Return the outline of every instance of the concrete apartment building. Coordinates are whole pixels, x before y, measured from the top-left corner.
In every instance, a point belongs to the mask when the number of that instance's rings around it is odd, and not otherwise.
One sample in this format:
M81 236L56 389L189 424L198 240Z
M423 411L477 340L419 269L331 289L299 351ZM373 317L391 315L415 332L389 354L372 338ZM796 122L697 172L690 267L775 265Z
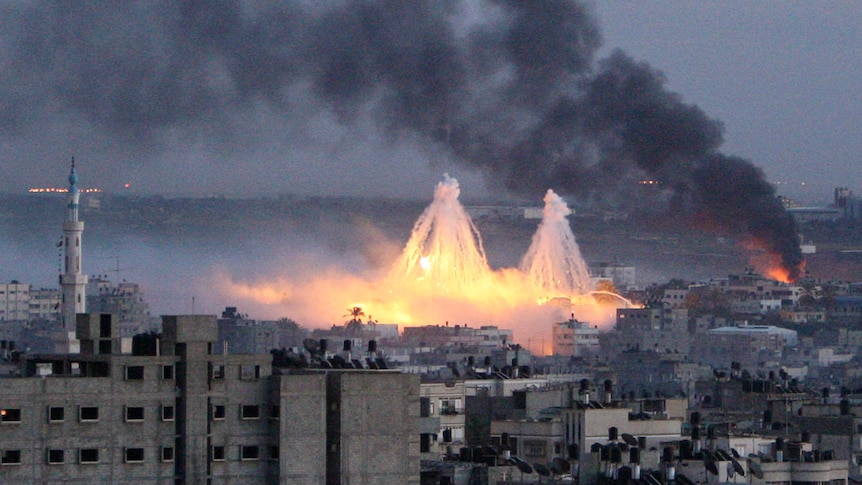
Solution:
M217 347L217 325L215 316L163 316L163 333L156 345L158 355L121 355L117 317L109 314L78 314L77 333L82 353L30 356L22 363L22 377L0 377L0 483L86 483L187 484L197 483L400 484L419 483L419 378L394 371L324 369L273 370L270 355L242 355L222 353Z
M428 429L421 437L421 448L423 453L429 453L429 459L438 459L447 454L450 448L456 450L465 445L465 417L466 395L465 383L462 379L443 382L424 382L420 385L422 417L432 418L437 422L434 430Z
M29 316L30 292L30 286L14 280L7 284L0 284L0 321L11 321L28 320Z
M552 329L552 351L553 355L567 356L572 357L586 357L594 355L598 353L600 349L599 338L599 329L586 322L581 322L573 318L563 322L554 322Z

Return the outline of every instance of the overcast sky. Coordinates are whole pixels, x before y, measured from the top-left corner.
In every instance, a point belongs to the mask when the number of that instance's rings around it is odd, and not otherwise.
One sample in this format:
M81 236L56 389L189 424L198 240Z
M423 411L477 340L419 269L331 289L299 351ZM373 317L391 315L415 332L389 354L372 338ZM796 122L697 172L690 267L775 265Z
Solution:
M520 43L511 63L523 90L511 80L495 81L507 64L492 58L503 50L492 45L496 25L521 14L470 2L421 4L414 23L409 8L388 6L378 11L309 12L305 2L256 3L224 1L221 9L152 1L104 8L9 1L0 4L0 191L22 193L30 187L64 185L70 157L76 156L81 184L112 192L214 194L254 194L303 193L429 197L444 170L460 180L463 194L483 194L482 182L503 169L505 182L488 186L487 192L517 188L517 176L536 177L533 193L562 172L544 173L515 165L497 168L487 138L499 133L488 127L499 122L507 157L514 157L523 147L506 146L509 126L530 123L537 107L549 108L543 89L561 93L560 83L570 79L553 72L551 81L535 77L543 70L516 56L536 47L536 57L560 64L559 57L540 52L543 45L565 45L538 32L541 22L527 22L502 37ZM789 183L778 192L826 202L834 186L846 186L862 194L862 34L862 3L855 1L676 2L603 0L592 5L593 18L553 32L582 32L565 75L581 80L617 47L634 60L664 73L666 89L724 126L720 153L743 158L762 168L768 181ZM458 19L447 36L435 37L442 19ZM430 109L417 106L416 90L434 100ZM412 55L428 57L439 64L405 62ZM467 48L468 31L486 34ZM377 28L377 21L399 23L396 29ZM358 69L348 57L356 52L363 60ZM413 71L431 65L420 80ZM367 43L354 51L357 38ZM465 51L474 57L462 63ZM600 37L589 29L597 24Z
M833 187L845 186L862 196L862 38L858 31L862 21L862 3L854 0L836 1L795 1L779 0L744 2L720 1L649 1L602 0L594 5L602 29L605 48L621 48L634 57L648 62L665 73L669 88L724 123L725 135L722 151L747 158L763 169L771 182L790 182L794 192L829 201ZM804 191L798 186L803 182L812 185Z

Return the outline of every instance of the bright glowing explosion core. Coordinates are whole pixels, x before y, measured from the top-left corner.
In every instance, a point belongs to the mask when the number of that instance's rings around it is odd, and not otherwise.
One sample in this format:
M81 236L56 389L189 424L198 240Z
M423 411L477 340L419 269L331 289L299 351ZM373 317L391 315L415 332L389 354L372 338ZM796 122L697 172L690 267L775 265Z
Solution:
M613 322L617 306L599 302L592 297L593 285L566 216L570 212L563 199L549 189L546 195L543 218L519 267L494 270L489 267L479 232L458 200L460 189L457 180L447 175L436 186L433 200L416 222L409 240L389 270L375 276L367 271L361 275L347 274L336 267L319 271L305 282L285 281L262 283L239 283L228 277L228 294L234 298L246 298L269 305L274 305L304 326L326 327L338 321L345 308L359 306L371 318L380 323L394 323L406 326L450 323L474 326L493 325L514 330L516 340L537 353L548 353L551 347L550 333L552 322L567 320L572 316L603 328ZM627 303L620 298L619 305Z

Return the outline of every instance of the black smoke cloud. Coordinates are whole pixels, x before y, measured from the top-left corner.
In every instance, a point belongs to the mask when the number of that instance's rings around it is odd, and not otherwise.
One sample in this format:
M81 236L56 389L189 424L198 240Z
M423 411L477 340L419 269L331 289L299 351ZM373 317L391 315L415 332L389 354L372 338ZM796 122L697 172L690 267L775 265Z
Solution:
M608 59L594 59L602 39L589 7L576 1L549 0L534 3L514 0L463 1L385 0L314 2L220 0L210 2L157 0L146 2L22 2L0 7L0 50L2 54L0 134L8 136L32 129L52 112L76 116L142 154L166 149L164 134L177 127L194 130L217 146L233 144L238 120L262 106L285 119L301 118L307 109L327 111L345 126L372 126L392 144L407 137L420 140L427 153L443 151L462 164L483 170L490 184L521 195L539 196L548 188L577 197L626 199L642 177L662 180L662 201L687 214L713 221L720 231L759 242L771 253L777 253L793 278L799 276L801 258L792 221L777 202L772 188L749 162L720 154L722 125L665 88L663 74L617 50Z

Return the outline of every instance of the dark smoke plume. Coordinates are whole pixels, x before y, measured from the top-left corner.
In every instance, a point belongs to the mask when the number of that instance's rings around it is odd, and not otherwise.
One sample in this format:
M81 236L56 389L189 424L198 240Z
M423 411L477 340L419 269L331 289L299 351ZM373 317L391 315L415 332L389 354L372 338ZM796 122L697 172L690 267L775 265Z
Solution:
M779 258L793 280L798 277L802 261L795 228L760 171L748 162L719 154L723 126L664 87L663 74L617 50L607 60L594 60L602 39L588 7L576 1L359 0L322 2L221 0L217 1L63 2L38 0L0 6L0 135L8 136L31 128L51 113L73 114L143 153L159 150L163 134L176 127L192 128L216 145L229 146L238 122L262 105L287 119L303 117L303 109L328 110L347 126L371 119L392 144L407 136L422 140L429 151L447 150L456 161L485 170L490 183L501 185L512 192L537 197L549 189L587 199L629 199L639 179L660 179L663 191L655 201L712 223L716 230L754 241Z

